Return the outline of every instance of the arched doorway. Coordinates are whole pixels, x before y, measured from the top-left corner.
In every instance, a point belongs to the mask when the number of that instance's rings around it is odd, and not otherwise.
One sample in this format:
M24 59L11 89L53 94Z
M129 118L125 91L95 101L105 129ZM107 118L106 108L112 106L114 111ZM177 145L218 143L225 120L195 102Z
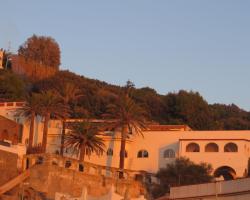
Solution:
M224 166L217 168L214 173L215 178L216 177L218 177L222 176L224 179L225 180L232 180L236 178L236 173L234 169L228 166Z

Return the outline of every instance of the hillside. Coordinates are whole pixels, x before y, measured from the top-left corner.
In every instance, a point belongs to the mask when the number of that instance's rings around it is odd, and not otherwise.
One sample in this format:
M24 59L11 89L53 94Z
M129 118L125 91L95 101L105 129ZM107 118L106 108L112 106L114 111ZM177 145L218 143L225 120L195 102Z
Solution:
M160 95L153 89L148 87L142 88L137 88L133 87L132 90L131 95L135 102L142 106L148 112L148 119L163 124L187 124L192 128L196 130L207 130L222 129L229 130L250 129L250 113L243 110L233 104L232 105L216 104L208 104L204 98L197 92L182 90L176 93L169 93L165 95ZM51 89L55 90L59 90L67 83L71 83L78 86L83 96L76 101L71 103L70 107L74 112L71 117L85 117L102 118L102 116L106 111L107 106L113 102L121 87L109 84L105 82L84 77L73 73L69 71L58 71L55 75L43 80L35 81L23 76L17 75L7 70L0 70L0 97L2 101L16 101L23 100L26 93L31 91L36 92L43 90L47 90Z

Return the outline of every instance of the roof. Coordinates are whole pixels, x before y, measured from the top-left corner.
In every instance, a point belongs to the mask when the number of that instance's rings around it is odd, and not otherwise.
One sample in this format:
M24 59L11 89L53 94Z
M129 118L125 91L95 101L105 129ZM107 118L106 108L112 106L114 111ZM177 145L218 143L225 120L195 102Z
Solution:
M189 126L185 125L149 125L148 128L150 131L190 131L192 130Z

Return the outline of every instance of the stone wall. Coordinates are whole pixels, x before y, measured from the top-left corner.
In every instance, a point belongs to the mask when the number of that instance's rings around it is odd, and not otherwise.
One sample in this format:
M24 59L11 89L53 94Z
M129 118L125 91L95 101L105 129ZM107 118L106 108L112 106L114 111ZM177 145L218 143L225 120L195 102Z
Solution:
M94 165L89 163L81 163L73 159L65 158L60 157L55 155L45 155L37 155L36 157L33 155L27 156L27 159L29 159L30 175L29 182L31 187L40 192L46 193L48 198L55 198L55 193L60 193L69 194L70 196L77 197L81 196L83 188L87 188L88 194L92 196L97 198L106 195L110 192L111 188L114 187L117 194L123 196L127 193L128 196L132 198L137 198L146 193L141 183L135 180L133 175L133 171L124 171L125 175L124 179L118 179L118 169L111 168L107 168L103 166ZM83 171L79 170L79 165L83 164ZM69 161L71 162L70 166L65 167ZM24 163L28 163L25 160Z
M3 151L0 150L0 185L2 185L18 175L17 164L18 157L17 154L15 154Z

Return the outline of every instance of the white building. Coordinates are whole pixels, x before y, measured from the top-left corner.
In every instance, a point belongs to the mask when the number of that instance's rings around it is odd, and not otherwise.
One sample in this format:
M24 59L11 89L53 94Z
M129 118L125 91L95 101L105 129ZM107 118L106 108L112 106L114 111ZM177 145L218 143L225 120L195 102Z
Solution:
M127 156L125 160L125 169L148 171L152 173L158 172L159 168L165 167L167 163L172 163L177 157L186 157L197 163L204 162L211 163L216 176L223 175L225 179L230 179L243 176L247 171L247 165L250 154L250 131L193 131L187 126L151 125L148 131L143 132L144 137L131 135L131 138L127 140L126 148ZM119 132L108 132L103 138L106 145L106 152L101 156L93 155L85 158L85 160L96 164L115 167L119 167L119 161L120 141ZM0 105L0 115L16 121L23 124L22 144L27 144L29 133L29 123L15 116L15 110L22 105L19 103L5 103ZM51 153L58 153L60 149L62 126L61 120L51 120L49 124L48 145L47 151ZM42 138L43 124L42 119L38 117L35 122L34 141L34 146L42 142ZM66 149L65 155L75 157L71 153L70 149Z

